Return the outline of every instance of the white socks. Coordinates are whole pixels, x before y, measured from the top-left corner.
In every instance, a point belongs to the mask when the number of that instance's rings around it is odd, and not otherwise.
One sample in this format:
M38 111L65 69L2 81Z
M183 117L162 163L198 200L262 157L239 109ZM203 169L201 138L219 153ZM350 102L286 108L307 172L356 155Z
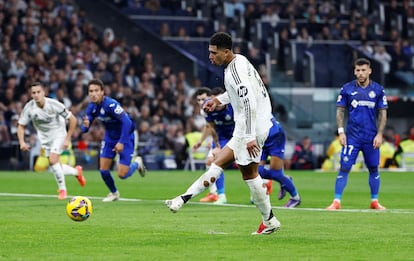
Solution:
M215 182L222 172L223 170L222 168L218 166L213 163L210 168L195 181L187 190L183 195L191 195L191 199L192 198L198 195L208 188L213 184L215 184Z
M248 186L250 190L251 196L254 203L259 210L263 218L263 220L268 220L270 215L271 209L271 207L269 195L266 194L266 189L263 185L263 181L259 174L256 178L252 179L245 180L245 181Z
M77 169L70 166L66 164L61 164L63 173L64 175L68 175L77 176L78 174L78 173Z
M59 190L66 190L65 180L62 167L60 163L56 163L56 164L50 166L51 169L55 177L55 179L57 183Z

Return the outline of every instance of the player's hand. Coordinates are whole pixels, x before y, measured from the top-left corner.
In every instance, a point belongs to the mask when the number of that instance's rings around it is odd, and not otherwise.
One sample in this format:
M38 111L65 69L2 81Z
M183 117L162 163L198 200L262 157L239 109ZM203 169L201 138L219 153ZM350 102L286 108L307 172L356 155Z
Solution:
M211 112L215 110L217 105L217 104L214 99L210 99L212 100L207 100L203 105L202 109L206 112Z
M247 149L250 156L251 157L255 157L260 155L261 151L258 145L257 144L256 140L253 140L247 143Z
M89 128L90 123L88 118L89 117L85 116L83 118L83 125L87 128Z
M339 136L339 140L341 145L345 147L347 146L347 139L345 133L340 133Z
M198 142L194 144L192 148L193 151L195 151L201 146L201 142Z
M28 144L24 142L20 144L20 150L23 151L30 151L30 145L28 145Z
M382 144L383 142L383 138L382 134L378 134L374 137L373 144L374 149L375 149L379 148Z
M124 147L124 144L118 142L115 146L113 150L114 151L118 153L123 151Z
M62 148L65 150L69 147L70 141L71 140L65 139L62 145Z

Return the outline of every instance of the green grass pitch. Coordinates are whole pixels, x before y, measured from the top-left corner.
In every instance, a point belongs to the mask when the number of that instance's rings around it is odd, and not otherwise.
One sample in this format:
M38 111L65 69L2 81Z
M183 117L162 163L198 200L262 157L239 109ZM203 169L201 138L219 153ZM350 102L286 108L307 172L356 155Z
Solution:
M202 172L166 171L150 171L144 179L137 174L126 180L115 179L123 200L104 204L101 199L108 193L98 171L84 171L87 182L86 187L80 187L74 177L66 176L69 197L77 195L89 196L93 203L94 211L88 221L76 223L67 217L65 211L66 201L57 201L57 187L51 173L18 172L6 171L0 173L0 260L295 260L414 260L414 172L381 172L381 182L380 201L388 210L379 212L368 209L370 201L367 173L351 173L342 202L343 210L331 212L324 209L331 203L336 173L306 172L287 171L293 178L302 198L302 205L296 209L281 208L287 199L277 201L278 184L274 184L271 199L275 214L282 223L281 231L265 236L253 236L249 234L257 229L261 221L259 213L249 202L249 192L238 171L226 171L226 192L229 204L222 206L197 203L204 193L193 199L177 213L171 213L162 202L183 192Z

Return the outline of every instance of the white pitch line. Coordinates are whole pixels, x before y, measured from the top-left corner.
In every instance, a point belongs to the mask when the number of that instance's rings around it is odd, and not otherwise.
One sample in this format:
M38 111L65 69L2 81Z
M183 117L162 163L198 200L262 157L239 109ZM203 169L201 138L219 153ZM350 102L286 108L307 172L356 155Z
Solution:
M383 213L406 214L414 214L414 209L387 209L383 211L380 211L368 209L343 209L332 211L327 210L324 208L301 208L303 207L289 209L284 207L277 207L273 206L272 208L274 209L292 211L315 211L336 212L340 212L363 213ZM44 198L57 198L57 195L39 194L35 194L13 193L0 193L0 196L7 197L7 196L12 197L23 197ZM187 204L209 205L221 207L236 207L255 208L255 205L245 204L225 204L219 205L211 203L189 202ZM129 198L120 198L119 201L135 202L150 201L164 202L166 200L148 200ZM88 196L88 198L93 199L102 200L104 197ZM76 195L68 195L68 199L74 196Z

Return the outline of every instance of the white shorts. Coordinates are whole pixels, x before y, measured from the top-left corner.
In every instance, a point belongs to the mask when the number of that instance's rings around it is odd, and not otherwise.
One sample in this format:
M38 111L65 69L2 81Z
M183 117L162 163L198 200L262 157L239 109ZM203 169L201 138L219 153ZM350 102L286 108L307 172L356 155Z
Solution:
M41 146L44 151L46 157L47 157L51 154L49 153L61 154L63 150L62 146L66 137L66 133L64 133L60 135L55 135L52 137L45 138L41 137L39 137L40 143L41 141Z
M231 149L233 150L235 161L238 165L246 166L253 162L257 163L261 162L260 161L262 150L262 148L266 139L267 139L267 134L268 133L257 136L256 137L256 142L260 149L260 153L255 157L250 156L246 146L246 142L244 138L234 137L232 137L226 145L227 146Z

